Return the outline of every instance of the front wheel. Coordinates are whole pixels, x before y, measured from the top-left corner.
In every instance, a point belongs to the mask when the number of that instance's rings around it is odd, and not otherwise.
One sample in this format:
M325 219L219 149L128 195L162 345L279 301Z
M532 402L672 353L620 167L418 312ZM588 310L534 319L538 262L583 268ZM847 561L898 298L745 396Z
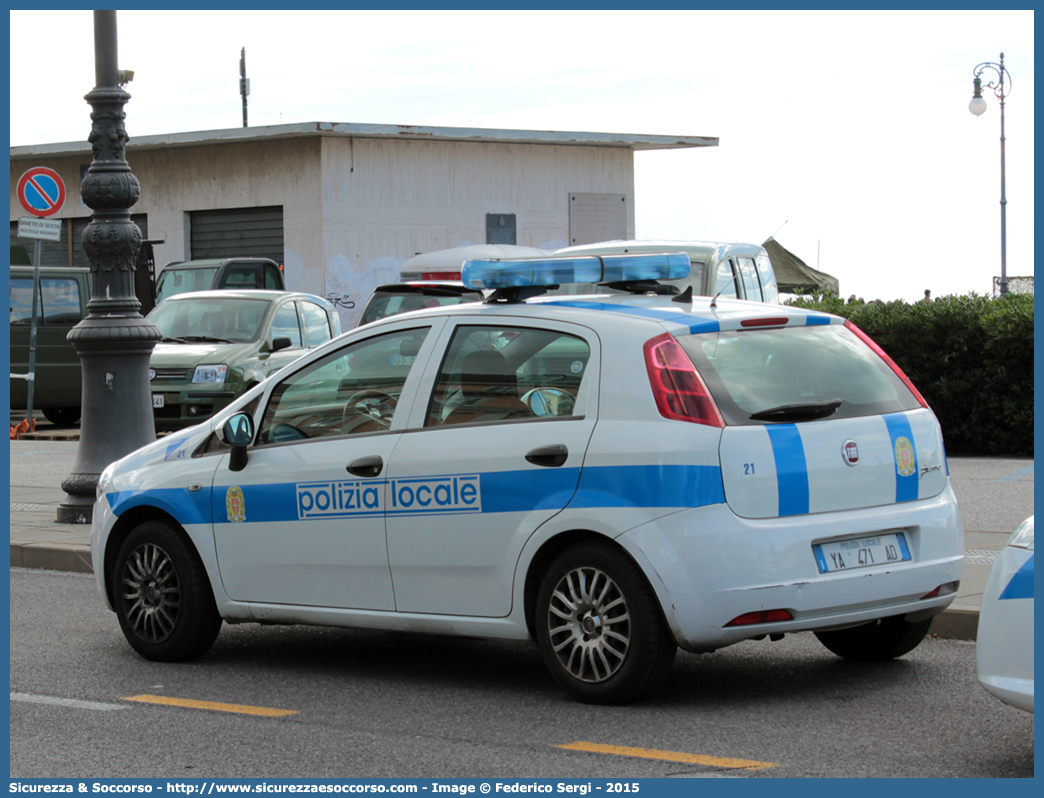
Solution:
M589 703L618 704L635 700L659 687L669 674L676 652L676 646L664 621L657 599L637 565L623 553L605 544L589 542L576 545L562 553L552 564L542 582L536 604L536 638L545 663L555 679L576 699Z
M836 631L815 632L816 637L829 650L840 657L854 661L871 662L884 661L902 656L916 648L926 636L932 624L932 618L918 622L908 622L901 616L893 616L858 626Z
M222 619L218 613L204 567L195 550L182 532L162 521L146 521L133 530L120 548L112 576L114 604L121 628L130 645L146 659L168 662L184 661L199 657L211 647L220 630Z

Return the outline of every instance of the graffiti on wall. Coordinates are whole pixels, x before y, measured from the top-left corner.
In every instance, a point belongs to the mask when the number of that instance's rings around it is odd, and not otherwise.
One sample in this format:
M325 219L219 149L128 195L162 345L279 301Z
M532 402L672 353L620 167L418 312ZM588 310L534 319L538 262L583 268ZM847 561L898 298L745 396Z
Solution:
M342 329L347 330L354 327L364 304L377 286L398 281L400 267L405 260L391 257L386 257L366 262L362 269L356 271L349 258L343 255L337 255L331 262L328 270L323 296L336 307L342 322Z

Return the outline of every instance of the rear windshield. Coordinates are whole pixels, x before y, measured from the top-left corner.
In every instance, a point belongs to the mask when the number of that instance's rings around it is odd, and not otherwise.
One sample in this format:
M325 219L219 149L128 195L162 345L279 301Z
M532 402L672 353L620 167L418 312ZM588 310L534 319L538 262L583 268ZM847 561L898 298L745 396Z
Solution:
M374 293L364 309L359 326L390 316L415 310L481 301L483 297L480 292L467 292L463 295L433 296L423 295L416 292L399 292L377 290Z
M803 421L818 417L829 419L849 418L905 411L921 407L917 400L886 363L842 324L775 329L756 329L680 336L678 340L706 382L727 424L742 425ZM750 417L775 410L765 418ZM841 404L834 409L826 407L837 401Z
M175 269L168 268L162 271L159 276L156 292L156 302L158 303L171 296L183 293L207 290L211 289L218 267L210 268Z

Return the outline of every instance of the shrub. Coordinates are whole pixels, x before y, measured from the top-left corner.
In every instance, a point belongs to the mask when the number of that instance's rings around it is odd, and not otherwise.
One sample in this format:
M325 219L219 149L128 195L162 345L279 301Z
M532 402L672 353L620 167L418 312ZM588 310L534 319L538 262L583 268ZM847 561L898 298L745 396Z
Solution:
M1033 456L1033 340L1034 308L1032 295L1010 295L1000 300L972 294L911 303L902 302L844 302L836 296L800 297L786 304L828 312L848 318L871 337L895 360L924 396L942 425L948 454Z

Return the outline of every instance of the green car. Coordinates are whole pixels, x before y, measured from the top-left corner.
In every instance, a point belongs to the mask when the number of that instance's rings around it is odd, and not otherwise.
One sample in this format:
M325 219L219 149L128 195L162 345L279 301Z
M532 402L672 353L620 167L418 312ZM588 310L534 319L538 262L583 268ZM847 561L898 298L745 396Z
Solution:
M233 399L309 350L342 333L339 316L330 302L310 294L262 290L190 292L168 298L147 315L164 336L150 357L150 375L156 431L173 431L202 422L229 404Z
M79 356L67 339L69 332L86 314L86 305L90 297L90 271L84 268L40 266L40 291L37 307L37 329L33 405L51 422L60 426L72 425L81 417L81 366ZM11 265L10 271L10 405L12 410L26 410L27 406L33 287L33 266Z

